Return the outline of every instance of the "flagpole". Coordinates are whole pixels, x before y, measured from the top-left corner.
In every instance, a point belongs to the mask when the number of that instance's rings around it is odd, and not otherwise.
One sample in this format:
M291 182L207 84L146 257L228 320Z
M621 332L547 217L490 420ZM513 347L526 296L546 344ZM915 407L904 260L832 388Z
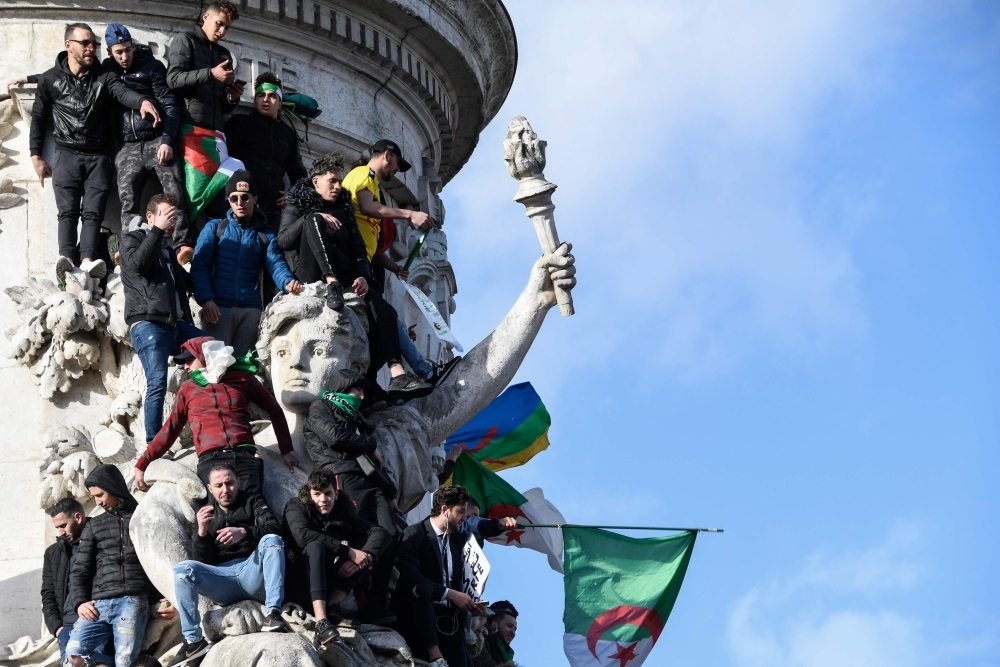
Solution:
M687 532L700 532L723 533L725 529L715 528L689 528L667 527L631 526L593 525L563 524L518 524L517 528L591 528L596 529L629 530L664 531Z

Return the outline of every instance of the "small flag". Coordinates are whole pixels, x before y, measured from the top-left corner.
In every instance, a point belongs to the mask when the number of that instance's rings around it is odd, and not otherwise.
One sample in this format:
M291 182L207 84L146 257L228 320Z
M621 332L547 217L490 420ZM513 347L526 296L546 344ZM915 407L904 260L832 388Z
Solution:
M660 635L674 605L686 572L697 534L689 532L662 538L636 539L597 529L564 527L563 532L565 543L565 572L564 651L572 667L640 667Z
M529 382L510 386L479 413L447 439L446 448L450 451L452 446L459 446L491 470L496 471L523 465L536 454L549 446L548 431L551 424L551 418L540 398Z
M245 168L240 160L229 157L225 135L221 132L182 123L181 130L186 192L188 200L188 210L189 220L194 221L205 207L223 190L229 178L235 171Z
M457 340L435 304L419 288L404 281L403 284L409 294L434 331L438 338L460 353L465 350Z
M479 504L483 516L487 518L516 517L523 524L564 524L565 520L559 511L545 499L541 489L535 488L521 494L504 480L464 452L458 457L453 475L453 483L465 487ZM538 529L526 528L511 530L498 537L488 539L493 543L528 548L546 554L551 568L562 573L562 536L558 528L546 528Z

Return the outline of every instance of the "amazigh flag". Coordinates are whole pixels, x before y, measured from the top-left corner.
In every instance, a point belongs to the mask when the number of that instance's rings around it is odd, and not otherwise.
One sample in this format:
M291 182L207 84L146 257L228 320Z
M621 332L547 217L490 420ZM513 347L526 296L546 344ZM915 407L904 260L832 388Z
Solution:
M526 382L509 387L473 418L447 439L446 446L450 452L452 446L459 446L490 469L496 471L522 465L550 445L547 434L552 419L530 383Z
M480 506L482 514L485 518L517 517L520 524L564 524L565 520L559 511L545 499L541 490L537 488L526 491L523 495L496 474L464 452L457 458L453 476L453 483L465 487ZM510 530L498 537L488 539L492 543L528 548L546 554L551 568L562 573L562 536L558 528L537 529L527 528Z
M189 220L194 221L201 212L224 188L229 178L235 171L245 168L240 160L229 157L225 135L221 132L182 123L181 129L186 191L188 202L188 210Z
M676 600L685 575L696 538L696 531L660 538L636 539L597 529L565 527L563 533L565 544L565 572L564 651L572 667L639 667L649 654L662 631Z

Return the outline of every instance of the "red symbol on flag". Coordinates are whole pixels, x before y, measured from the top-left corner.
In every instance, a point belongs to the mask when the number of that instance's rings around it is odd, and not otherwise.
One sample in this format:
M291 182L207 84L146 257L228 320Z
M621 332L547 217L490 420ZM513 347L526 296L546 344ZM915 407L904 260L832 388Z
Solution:
M506 533L506 545L510 545L512 542L516 542L517 544L521 544L521 536L527 531L521 530L511 530Z
M597 644L604 633L614 628L625 625L632 625L644 628L651 633L654 644L658 638L665 624L659 613L652 609L636 606L618 606L607 611L598 616L591 625L587 633L588 648L594 657L599 659L596 652ZM623 667L626 662L636 657L634 653L634 647L637 642L629 647L623 647L616 642L619 649L619 655L609 657L620 659Z
M609 656L608 658L620 660L620 667L625 667L626 663L636 658L635 649L638 643L637 641L625 646L616 641L617 652Z

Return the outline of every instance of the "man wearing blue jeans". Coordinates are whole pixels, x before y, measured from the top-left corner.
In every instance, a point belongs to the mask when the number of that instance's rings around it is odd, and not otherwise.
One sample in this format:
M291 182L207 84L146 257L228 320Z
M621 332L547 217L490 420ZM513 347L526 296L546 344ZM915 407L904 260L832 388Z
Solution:
M218 604L226 606L244 600L254 600L264 603L267 611L261 632L289 632L290 628L280 616L284 592L284 543L279 535L281 528L262 496L241 491L235 470L228 465L218 464L211 469L207 486L210 494L206 504L196 513L197 529L193 542L193 559L180 562L174 568L174 589L179 609L184 643L169 667L184 665L194 666L208 651L210 647L200 628L199 594Z
M147 445L162 427L164 398L167 388L167 365L170 355L188 340L205 334L192 324L189 302L190 280L187 273L179 264L171 241L171 234L179 217L181 203L170 196L159 194L149 200L144 220L136 216L120 241L120 266L125 298L125 319L130 328L130 337L140 359L147 385L144 407L144 424Z

